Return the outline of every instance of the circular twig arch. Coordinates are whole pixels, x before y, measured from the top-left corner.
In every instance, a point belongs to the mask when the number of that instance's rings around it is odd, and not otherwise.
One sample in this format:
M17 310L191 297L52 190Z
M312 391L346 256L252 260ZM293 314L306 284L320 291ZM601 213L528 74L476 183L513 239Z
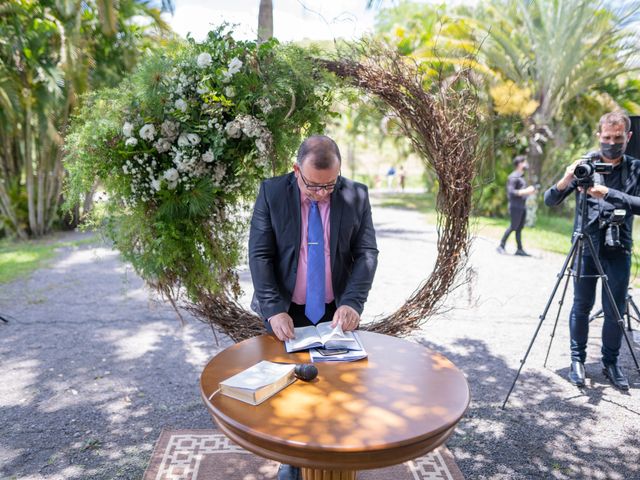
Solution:
M348 83L378 97L393 111L404 134L408 137L427 168L432 168L438 176L438 188L436 208L438 215L438 253L433 271L402 307L390 315L362 326L368 330L396 336L405 336L414 331L432 315L454 285L455 280L466 264L470 242L469 219L472 204L473 182L477 166L479 121L477 95L469 71L463 69L435 79L426 79L424 67L388 48L375 43L362 43L348 54L334 60L318 60L319 64ZM264 332L262 321L255 315L245 310L227 295L215 295L206 293L197 302L187 307L197 316L217 326L234 340L239 341Z

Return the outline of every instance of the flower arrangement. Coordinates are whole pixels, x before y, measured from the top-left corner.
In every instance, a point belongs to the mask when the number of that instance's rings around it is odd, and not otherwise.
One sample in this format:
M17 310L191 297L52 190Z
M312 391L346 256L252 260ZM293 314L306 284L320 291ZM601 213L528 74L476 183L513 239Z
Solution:
M175 299L183 286L191 301L196 301L203 293L239 293L235 270L244 246L243 233L248 218L246 207L254 197L260 179L286 171L302 136L322 131L331 103L333 78L310 59L313 52L272 40L263 44L235 41L225 26L210 32L205 42L188 41L173 44L150 56L132 76L118 88L100 92L87 99L67 138L66 165L70 173L67 191L69 205L77 202L98 183L107 195L102 218L94 214L94 220L102 221L115 245L145 280L170 298Z

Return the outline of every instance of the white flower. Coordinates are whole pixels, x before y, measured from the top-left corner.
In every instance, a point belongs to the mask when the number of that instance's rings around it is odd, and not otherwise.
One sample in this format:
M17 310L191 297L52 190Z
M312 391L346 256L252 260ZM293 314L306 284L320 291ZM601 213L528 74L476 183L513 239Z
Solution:
M153 178L151 182L151 186L155 191L159 191L161 187L161 183L160 179Z
M179 175L178 171L174 168L170 168L164 172L163 177L168 183L168 188L172 190L176 188L178 183Z
M127 139L125 143L126 146L136 146L138 142L137 138L131 137Z
M171 169L166 170L163 175L163 178L170 182L177 181L179 177L179 175L178 171L174 168L169 168Z
M194 146L200 143L200 136L194 133L188 133L187 135L187 139L190 145Z
M243 62L236 57L235 57L229 62L228 67L228 72L231 76L240 71L241 68L243 64Z
M134 127L130 122L125 122L122 128L122 132L125 137L130 137L133 135L133 131Z
M225 96L231 98L235 96L235 90L233 86L229 86L225 88L224 92Z
M235 57L228 63L228 69L223 72L223 81L227 84L231 79L234 74L239 72L243 64L241 60Z
M156 130L153 124L145 124L139 131L139 136L143 139L149 141L155 140L154 139L156 134Z
M165 120L161 125L161 129L162 135L171 141L175 140L179 133L179 124L175 122L169 120Z
M263 154L267 152L267 146L266 141L261 138L257 138L255 144L258 150L261 154Z
M167 139L163 138L159 138L154 144L154 146L159 153L163 153L169 151L171 148L171 144Z
M231 138L240 138L242 134L242 130L240 124L236 121L235 120L230 122L225 126L225 133Z
M201 158L203 162L209 163L213 162L214 158L214 155L211 149L208 150L208 151L203 154L202 154Z
M186 112L187 108L187 104L185 100L181 98L177 100L176 100L174 104L175 108L183 112Z
M208 67L212 62L212 58L210 54L206 52L203 52L198 55L197 59L197 63L198 67L203 68Z
M189 138L188 140L187 134L183 133L179 135L178 142L178 146L180 147L184 147L190 145Z
M206 93L208 89L204 85L200 84L199 83L196 90L198 94L202 94Z
M224 177L225 173L225 166L222 164L218 164L214 169L213 175L213 179L216 184L219 185Z
M269 99L265 97L262 97L256 101L257 106L266 114L268 114L272 111L273 107L270 103Z
M128 168L128 166L127 165L123 165L123 167L122 168L124 173L127 174L129 173Z

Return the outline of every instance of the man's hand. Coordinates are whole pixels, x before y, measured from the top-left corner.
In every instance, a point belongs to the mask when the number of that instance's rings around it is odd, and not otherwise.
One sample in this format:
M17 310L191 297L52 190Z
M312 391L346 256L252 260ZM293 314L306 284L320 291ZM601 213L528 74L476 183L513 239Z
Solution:
M534 186L532 185L518 191L519 195L522 196L528 196L534 194L536 191Z
M574 177L574 171L576 167L582 160L576 160L566 168L564 177L556 184L557 189L561 191L565 190L569 185Z
M608 187L607 187L603 185L594 185L587 190L587 193L591 196L595 198L600 199L604 198L608 193L609 191Z
M337 308L332 320L331 327L334 328L339 325L340 325L343 331L349 331L354 330L358 327L360 320L360 316L351 306L344 305Z
M283 312L275 315L269 319L270 325L274 333L279 340L284 341L295 338L293 321L288 313Z

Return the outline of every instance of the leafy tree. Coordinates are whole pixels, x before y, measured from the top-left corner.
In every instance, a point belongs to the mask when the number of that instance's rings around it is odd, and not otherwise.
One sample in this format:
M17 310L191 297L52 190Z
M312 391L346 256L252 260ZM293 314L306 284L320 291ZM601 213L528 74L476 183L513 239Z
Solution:
M0 7L0 143L0 218L8 229L22 238L43 235L50 230L56 218L61 199L61 188L65 173L62 162L62 146L70 118L84 93L94 88L117 84L124 74L133 68L141 54L169 32L169 27L160 17L160 10L140 1L122 0L118 3L106 1L54 0L31 1L25 0L9 0ZM147 25L141 25L140 18L148 19ZM21 214L22 210L27 212L26 219ZM19 204L26 200L26 207ZM26 196L20 194L24 189Z
M525 1L493 0L483 4L461 16L469 29L470 39L473 44L480 45L479 60L491 73L488 77L493 102L498 113L517 115L524 121L528 143L528 155L535 179L541 179L545 155L544 145L554 136L557 126L573 102L582 97L597 97L598 91L618 76L637 69L635 34L630 27L640 6L639 2L627 2L621 9L613 10L606 1L596 2L588 0L551 0Z

